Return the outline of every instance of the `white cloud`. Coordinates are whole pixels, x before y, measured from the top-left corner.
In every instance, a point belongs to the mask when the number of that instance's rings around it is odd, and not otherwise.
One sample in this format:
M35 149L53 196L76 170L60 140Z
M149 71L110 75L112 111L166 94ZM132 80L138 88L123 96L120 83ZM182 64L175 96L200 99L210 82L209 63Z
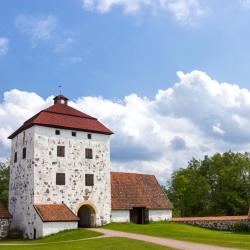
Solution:
M219 82L210 78L206 73L199 71L193 71L189 73L178 72L179 81L170 88L158 91L153 99L144 98L134 94L129 95L118 101L110 100L99 97L80 97L69 104L98 118L111 128L115 132L111 140L112 170L129 171L136 171L156 174L162 182L168 178L173 170L186 166L188 161L193 157L202 157L218 151L222 152L226 150L249 151L250 147L250 91L233 84ZM1 152L6 152L9 147L9 143L6 137L30 116L52 103L52 96L44 100L36 94L17 90L12 90L4 93L4 99L0 106L0 144Z
M149 7L154 10L158 9L168 11L172 13L175 16L176 20L180 21L184 23L191 23L194 19L203 15L204 11L201 6L198 0L83 0L83 9L90 11L96 11L100 13L105 13L110 11L113 7L118 6L122 7L126 13L135 13L144 7Z
M9 39L8 39L4 37L0 37L0 56L6 55L8 53L9 47Z
M23 34L27 35L31 41L33 47L36 47L38 41L44 41L50 39L52 34L55 29L57 25L57 18L51 15L44 17L39 17L23 15L18 15L16 19L16 26L20 31Z
M169 10L172 12L177 20L186 23L192 23L196 18L201 16L204 14L204 10L202 9L198 0L173 0L175 1L170 1L168 5Z

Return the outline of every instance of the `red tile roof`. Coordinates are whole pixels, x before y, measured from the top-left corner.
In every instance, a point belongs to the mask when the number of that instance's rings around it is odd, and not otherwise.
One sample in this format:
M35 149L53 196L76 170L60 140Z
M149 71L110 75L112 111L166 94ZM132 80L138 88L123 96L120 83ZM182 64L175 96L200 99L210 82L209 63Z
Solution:
M48 108L41 111L29 119L18 129L14 133L9 136L9 139L11 139L24 130L34 125L39 125L43 126L70 129L92 132L110 135L114 133L96 119L67 105L63 104L56 103Z
M173 207L166 195L162 190L154 175L150 175L130 173L112 172L111 175L111 187L112 205L112 209L131 209L134 207L144 207L152 209L172 209Z
M64 204L35 204L34 207L36 211L44 223L45 222L60 222L73 221L77 221L80 219Z
M230 221L234 220L238 221L239 220L247 220L248 218L248 216L246 215L244 216L222 216L206 217L190 217L176 218L172 218L172 221L178 222L191 221L226 221L230 220Z
M12 216L7 209L0 200L0 219L8 219L12 218Z

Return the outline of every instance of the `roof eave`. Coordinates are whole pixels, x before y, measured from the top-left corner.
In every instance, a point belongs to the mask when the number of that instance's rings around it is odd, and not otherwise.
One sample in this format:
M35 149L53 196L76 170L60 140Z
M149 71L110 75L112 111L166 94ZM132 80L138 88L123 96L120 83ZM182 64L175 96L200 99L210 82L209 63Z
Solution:
M81 129L65 127L66 126L59 126L47 124L46 124L33 123L29 125L26 127L21 128L23 127L21 127L18 129L8 137L8 139L12 139L17 135L23 131L35 125L47 127L59 128L71 130L81 131L95 133L109 135L111 135L115 133L110 130L106 132L104 132L93 130Z

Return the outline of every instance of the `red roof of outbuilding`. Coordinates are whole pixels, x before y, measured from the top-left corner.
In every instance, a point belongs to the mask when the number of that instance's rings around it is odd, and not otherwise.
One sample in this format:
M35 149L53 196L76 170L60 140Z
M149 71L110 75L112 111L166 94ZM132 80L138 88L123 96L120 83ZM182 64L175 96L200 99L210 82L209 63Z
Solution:
M12 218L12 216L7 209L0 200L0 219L8 219Z
M64 221L62 222L69 221L78 221L79 219L79 217L74 214L65 204L35 204L34 207L36 211L44 223L45 222L55 222Z
M111 172L111 195L112 199L111 201L112 205L112 209L131 209L134 207L145 207L151 209L172 209L173 207L172 203L169 200L165 193L163 193L162 189L154 175L139 174L133 173Z
M56 103L48 108L41 111L29 119L18 129L14 133L9 136L9 139L11 139L24 130L34 125L39 125L43 126L63 128L76 130L93 132L98 133L110 135L114 133L110 130L95 118L88 115L65 104Z

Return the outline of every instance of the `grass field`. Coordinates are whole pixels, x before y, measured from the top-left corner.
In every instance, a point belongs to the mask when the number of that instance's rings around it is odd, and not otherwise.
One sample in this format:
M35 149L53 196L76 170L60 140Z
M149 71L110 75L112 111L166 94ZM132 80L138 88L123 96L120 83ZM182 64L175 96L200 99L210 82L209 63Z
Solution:
M6 240L0 241L0 250L62 250L78 250L82 249L87 250L101 250L99 249L108 250L144 250L142 249L151 250L171 250L171 248L166 248L152 244L140 241L127 239L123 238L109 238L86 240L80 240L82 239L101 235L101 234L83 229L77 229L79 230L74 230L62 232L54 235L33 241L31 240L21 240L17 241L11 240ZM8 244L6 243L16 244L14 243L23 244L28 244L30 245L1 246L1 244ZM63 241L69 241L72 240L77 240L73 242L60 242Z
M192 226L174 223L168 222L163 222L161 223L151 223L147 225L140 225L128 223L114 223L104 226L103 228L111 229L120 231L131 232L140 234L149 235L168 238L207 244L245 249L250 249L250 234L236 233L210 230Z

